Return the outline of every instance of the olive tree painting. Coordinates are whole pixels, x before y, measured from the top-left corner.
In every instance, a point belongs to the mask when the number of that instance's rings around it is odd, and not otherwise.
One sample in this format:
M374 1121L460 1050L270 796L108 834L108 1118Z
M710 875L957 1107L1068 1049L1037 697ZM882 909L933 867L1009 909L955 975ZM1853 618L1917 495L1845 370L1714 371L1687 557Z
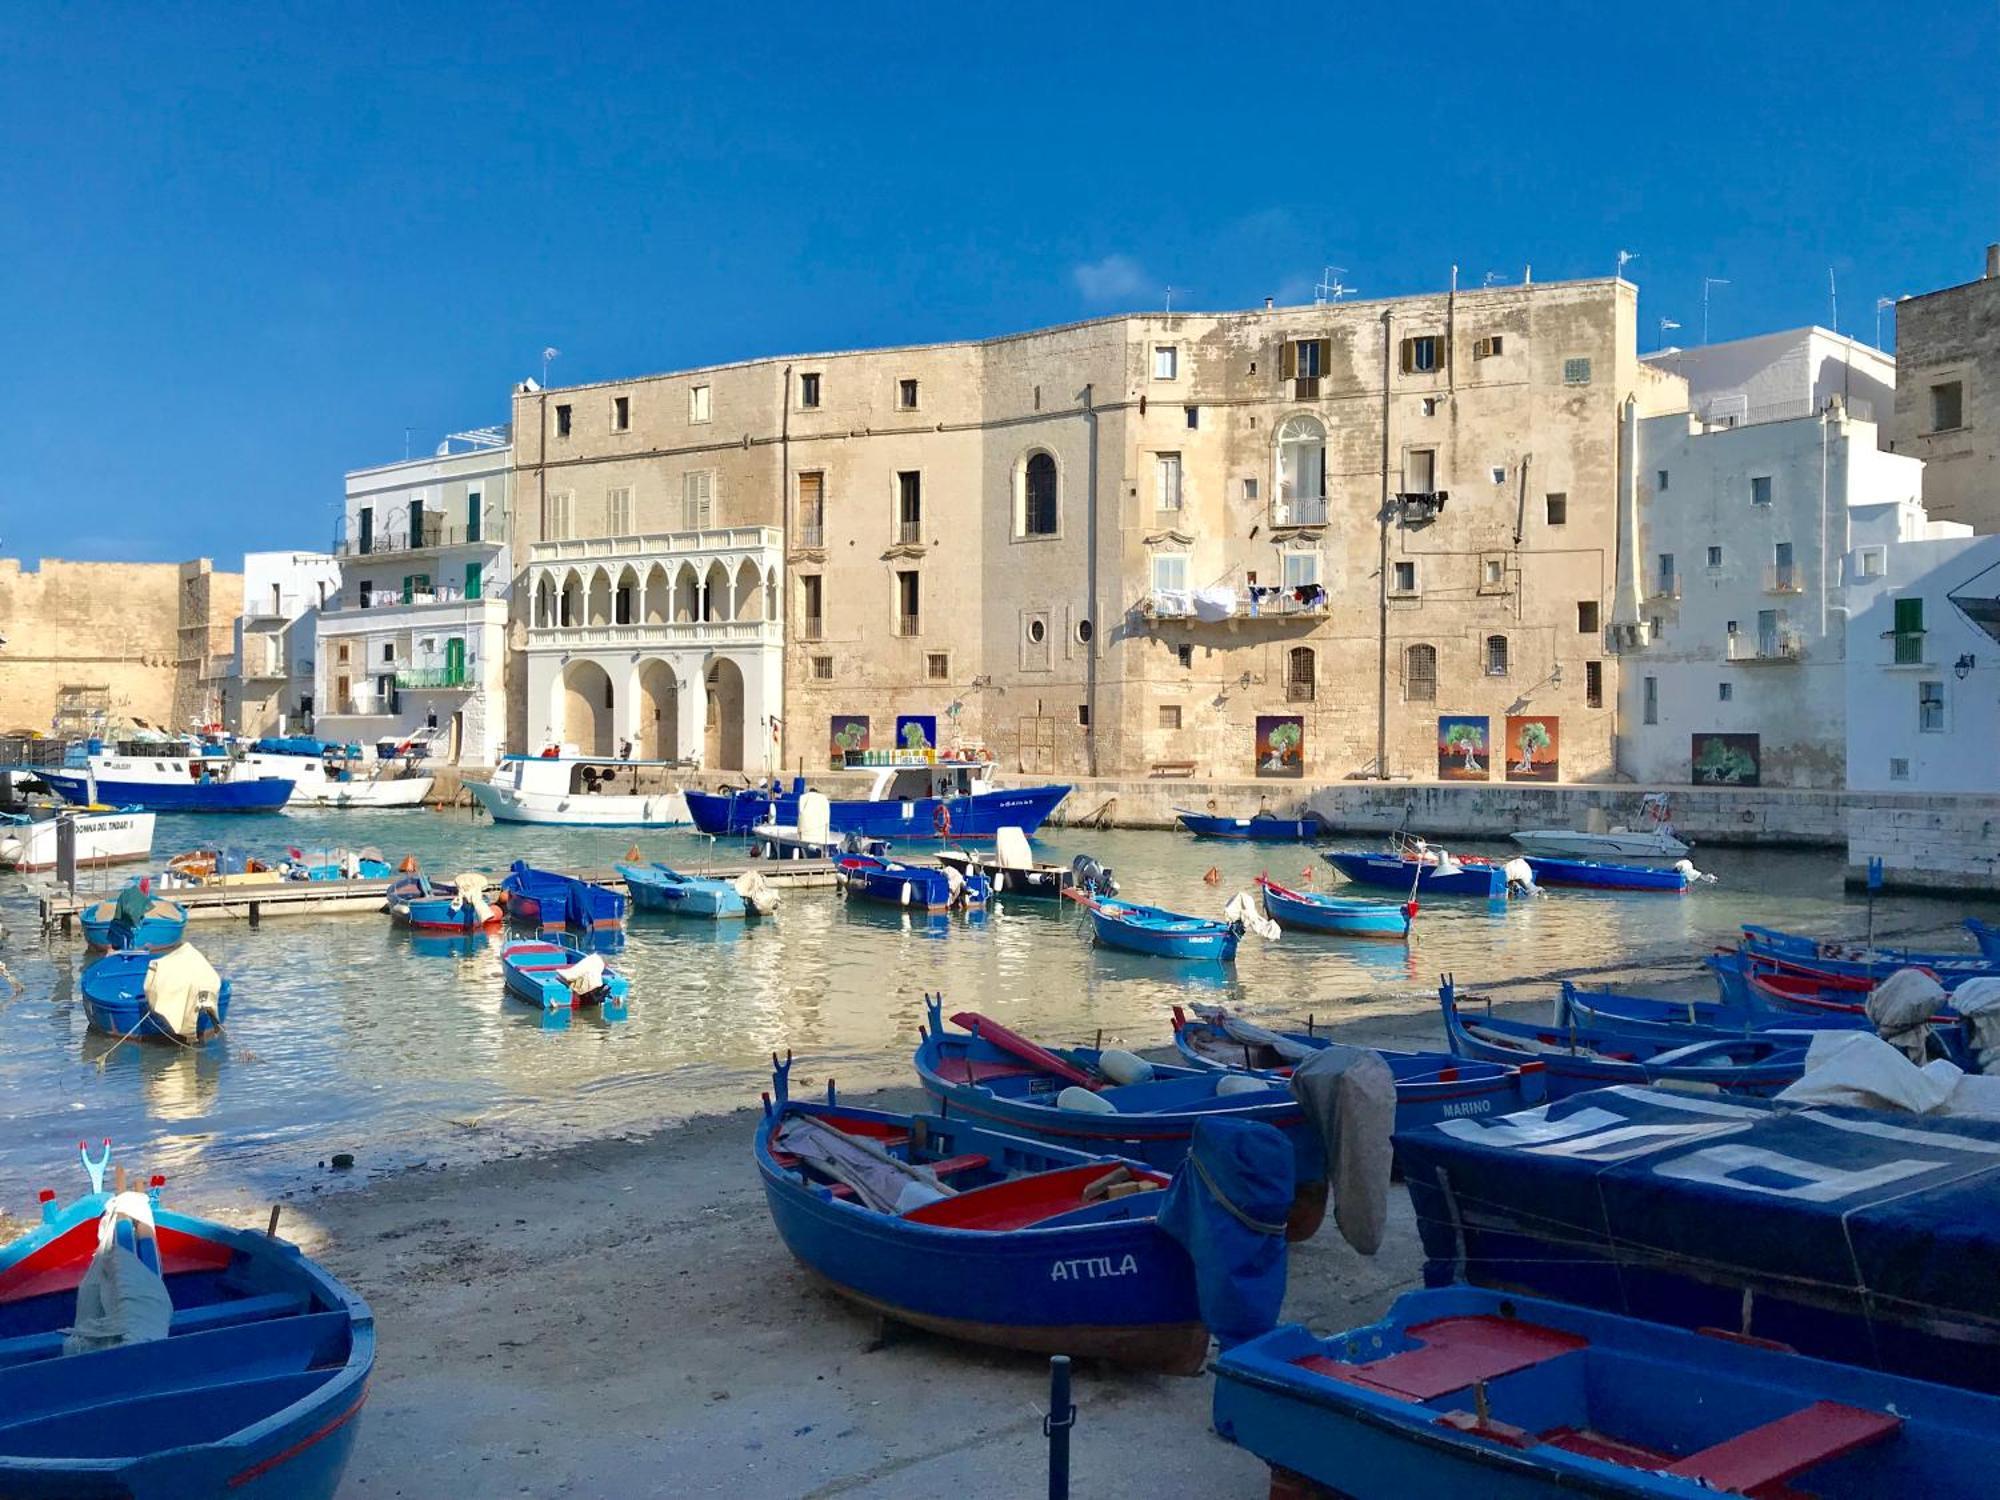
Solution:
M1697 733L1691 736L1692 781L1699 785L1759 786L1761 777L1760 736L1756 734Z
M1302 778L1304 774L1303 742L1304 730L1302 716L1258 716L1256 720L1255 774L1261 777L1283 777Z
M864 715L832 715L830 722L830 765L834 768L842 768L849 753L864 751L869 748L869 718Z
M936 749L937 739L936 715L898 715L896 723L896 749L904 751L929 751Z
M1438 776L1441 781L1490 780L1489 720L1486 716L1439 716L1437 750Z
M1513 781L1554 782L1559 780L1560 717L1549 715L1509 715L1506 719L1506 733L1502 751L1506 759L1506 779Z

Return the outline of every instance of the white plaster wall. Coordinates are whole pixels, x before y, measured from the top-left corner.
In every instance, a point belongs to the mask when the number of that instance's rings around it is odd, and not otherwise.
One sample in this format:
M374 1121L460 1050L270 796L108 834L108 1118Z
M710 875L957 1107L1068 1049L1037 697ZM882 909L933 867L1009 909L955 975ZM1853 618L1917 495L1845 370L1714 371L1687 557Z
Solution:
M1646 363L1683 376L1689 381L1690 409L1700 418L1741 411L1740 423L1751 424L1810 416L1823 408L1830 395L1842 394L1854 415L1880 422L1892 409L1895 385L1895 358L1821 327L1807 327L1648 355Z

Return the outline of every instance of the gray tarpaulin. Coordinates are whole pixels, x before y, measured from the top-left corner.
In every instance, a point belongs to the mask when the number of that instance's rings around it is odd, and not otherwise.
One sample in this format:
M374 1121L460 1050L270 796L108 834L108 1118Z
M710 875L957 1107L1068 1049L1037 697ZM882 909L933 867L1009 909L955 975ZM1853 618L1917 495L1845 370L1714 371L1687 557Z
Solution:
M1372 1255L1378 1250L1384 1234L1392 1161L1392 1141L1396 1100L1394 1076L1386 1062L1372 1050L1331 1044L1298 1064L1290 1080L1291 1089L1324 1144L1336 1223L1343 1237L1356 1251Z

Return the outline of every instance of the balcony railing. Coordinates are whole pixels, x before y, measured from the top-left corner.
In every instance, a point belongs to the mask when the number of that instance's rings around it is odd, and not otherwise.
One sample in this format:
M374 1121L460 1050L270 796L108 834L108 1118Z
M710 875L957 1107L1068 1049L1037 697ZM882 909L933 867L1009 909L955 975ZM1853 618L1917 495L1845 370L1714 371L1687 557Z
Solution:
M413 590L407 599L398 590L390 589L374 594L365 602L357 595L350 600L345 591L329 600L325 608L327 613L344 613L362 610L386 610L445 604L483 603L488 596L471 597L459 588L435 588L430 590Z
M259 622L280 624L299 615L305 606L301 596L294 594L284 594L274 601L267 595L260 601L247 601L241 615L246 624L254 624Z
M807 615L801 619L801 639L808 641L819 641L824 639L823 629L825 624L821 615Z
M783 644L780 621L748 619L744 620L660 621L613 624L529 627L525 641L529 649L608 647L630 649L719 646L759 646Z
M1779 594L1798 594L1804 591L1803 574L1792 564L1780 565L1774 564L1765 566L1763 577L1763 588L1766 593Z
M916 614L899 614L897 618L897 635L904 637L913 637L920 634L920 616Z
M1279 497L1272 506L1271 525L1279 527L1320 526L1327 524L1327 500L1322 497Z
M1313 701L1315 696L1315 683L1310 680L1288 680L1286 686L1286 699L1290 702L1306 702Z
M823 524L817 522L801 523L796 529L796 545L802 548L813 549L822 549L825 545Z
M1682 580L1676 575L1661 575L1655 578L1647 594L1648 599L1662 599L1679 600L1682 596Z
M899 544L913 545L922 543L922 524L920 520L905 519L898 523L897 536Z
M1727 642L1727 659L1732 662L1794 662L1804 656L1804 642L1800 632L1790 629L1780 629L1775 631L1761 632L1756 637L1730 636Z
M1926 632L1922 630L1885 632L1886 637L1892 641L1892 665L1926 665L1925 646Z
M1331 595L1319 584L1299 587L1281 587L1234 589L1219 586L1199 591L1184 590L1155 589L1140 602L1141 612L1154 618L1213 620L1283 617L1319 617L1329 613Z
M348 534L345 525L336 541L335 554L342 557L387 556L452 547L483 545L498 547L506 542L506 518L496 510L488 512L477 521L447 524L443 515L426 514L421 525L413 531L405 521L384 525L365 538Z
M477 662L469 662L461 667L415 667L400 669L395 673L395 682L398 689L443 689L469 687L477 685Z
M529 562L544 565L588 559L652 560L679 555L734 558L779 550L783 543L782 532L776 527L748 526L692 528L674 531L598 537L557 539L535 542L529 545Z

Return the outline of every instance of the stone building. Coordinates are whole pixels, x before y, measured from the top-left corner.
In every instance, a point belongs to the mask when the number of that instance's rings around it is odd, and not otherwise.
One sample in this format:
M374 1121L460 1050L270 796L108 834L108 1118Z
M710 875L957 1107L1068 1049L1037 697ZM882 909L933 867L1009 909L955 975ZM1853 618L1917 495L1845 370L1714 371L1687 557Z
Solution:
M2000 244L1987 246L1984 276L1980 280L1901 300L1896 305L1897 355L1900 373L1893 414L1884 427L1889 448L1925 462L1924 498L1927 511L1938 520L1963 522L1982 532L2000 531Z
M1613 593L1625 404L1641 415L1685 408L1685 383L1638 363L1633 287L1605 279L1239 313L1123 316L975 342L786 357L544 392L527 383L515 394L516 638L521 643L514 744L631 740L717 768L823 767L840 745L983 744L1008 768L1057 775L1169 772L1326 780L1359 773L1438 775L1441 716L1453 722L1452 774L1587 779L1612 771L1616 686L1604 649Z
M69 736L143 723L181 731L220 717L233 659L231 642L240 601L241 574L216 573L207 559L180 564L90 563L45 559L25 569L18 559L0 559L0 732L33 731Z

